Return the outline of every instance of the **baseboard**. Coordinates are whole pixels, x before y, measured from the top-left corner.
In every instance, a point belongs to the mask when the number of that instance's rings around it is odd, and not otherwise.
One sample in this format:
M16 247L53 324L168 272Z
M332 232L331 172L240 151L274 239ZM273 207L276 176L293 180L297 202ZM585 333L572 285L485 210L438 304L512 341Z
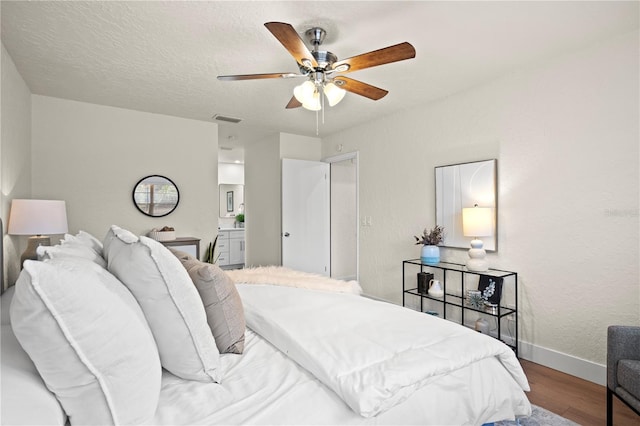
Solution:
M534 345L530 343L521 341L519 347L519 356L524 359L580 378L606 387L606 366L546 348Z

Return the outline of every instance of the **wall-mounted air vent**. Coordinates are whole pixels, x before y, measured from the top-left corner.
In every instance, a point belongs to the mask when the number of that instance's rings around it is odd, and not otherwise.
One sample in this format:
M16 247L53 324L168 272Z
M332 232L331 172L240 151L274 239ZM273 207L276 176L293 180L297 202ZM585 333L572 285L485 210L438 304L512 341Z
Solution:
M240 120L242 119L232 117L224 116L219 114L215 114L212 118L219 121L222 121L236 124L243 120Z

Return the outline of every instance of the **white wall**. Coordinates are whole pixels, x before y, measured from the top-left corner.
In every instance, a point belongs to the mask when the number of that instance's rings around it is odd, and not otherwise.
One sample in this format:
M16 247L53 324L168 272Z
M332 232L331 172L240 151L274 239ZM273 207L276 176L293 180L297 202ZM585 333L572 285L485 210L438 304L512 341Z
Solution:
M66 200L70 233L84 230L102 238L111 224L117 224L137 234L144 234L155 227L174 226L177 235L201 238L203 247L217 235L218 217L217 166L218 124L34 95L32 119L33 172L32 177L33 196ZM152 174L164 175L173 180L180 192L180 201L175 211L168 216L157 218L148 217L137 210L132 201L132 190L139 179Z
M294 159L315 161L319 161L321 158L322 147L320 138L310 137L285 133L280 133L280 158Z
M281 265L280 243L280 176L279 135L276 134L245 147L245 265L250 266Z
M498 253L489 256L491 266L519 272L521 339L526 342L524 354L602 384L606 351L606 327L610 324L640 324L639 231L639 38L636 32L506 77L481 87L322 139L324 156L335 155L334 147L343 143L345 152L360 151L360 216L372 216L372 226L360 229L360 277L365 293L401 303L401 261L420 256L411 236L435 224L434 166L477 160L498 158L498 203L499 237ZM465 250L443 249L443 259L465 261ZM560 365L563 354L573 357L571 365Z
M219 184L244 184L244 164L226 163L218 163L218 180Z
M321 140L317 138L281 133L269 137L245 147L245 211L246 265L250 266L271 265L281 265L281 159L284 158L319 161L321 157Z
M4 228L3 232L4 258L3 266L5 273L5 285L14 283L20 271L19 259L26 246L26 237L6 235L9 218L11 200L15 198L31 198L31 92L23 79L18 72L12 59L2 44L0 61L1 75L1 95L0 118L1 135L0 152L0 184L1 190L0 209Z
M357 279L357 229L358 225L357 210L357 175L356 158L331 163L331 276L336 279L353 280Z

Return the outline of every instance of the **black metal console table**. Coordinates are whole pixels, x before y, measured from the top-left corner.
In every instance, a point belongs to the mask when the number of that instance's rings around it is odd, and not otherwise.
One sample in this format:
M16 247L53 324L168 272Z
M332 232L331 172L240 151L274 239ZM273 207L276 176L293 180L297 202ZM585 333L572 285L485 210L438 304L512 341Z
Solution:
M465 265L447 262L440 262L436 264L426 264L419 259L403 260L403 306L406 305L406 295L413 295L419 297L420 303L420 311L424 312L426 300L431 306L441 306L444 319L452 319L447 317L447 310L459 312L460 323L465 325L465 311L472 311L495 318L497 323L497 338L512 348L518 357L518 280L516 272L494 269L481 272L468 270ZM473 307L467 303L465 295L468 290L475 290L469 283L473 277L483 276L498 277L503 279L502 299L496 308ZM441 281L444 292L443 297L436 297L418 291L417 280L417 273L407 275L411 270L421 272L432 272L435 278ZM511 321L515 324L514 334L510 336L513 340L512 342L504 341L502 320Z

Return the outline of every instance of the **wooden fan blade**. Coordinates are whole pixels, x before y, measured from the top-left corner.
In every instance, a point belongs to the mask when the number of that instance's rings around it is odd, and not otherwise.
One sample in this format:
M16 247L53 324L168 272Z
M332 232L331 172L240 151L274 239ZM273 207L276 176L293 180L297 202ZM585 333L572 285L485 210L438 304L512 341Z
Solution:
M290 109L297 108L302 106L302 103L300 102L293 96L289 102L286 106L286 109Z
M416 54L414 47L409 42L405 42L391 46L335 62L331 68L340 72L351 72L367 68L408 59L414 58ZM340 65L349 65L348 69L343 71L339 69Z
M259 74L237 75L233 75L217 76L217 79L224 81L251 80L256 79L288 78L298 77L303 75L292 73L267 73L265 74Z
M374 100L378 100L384 97L388 92L388 91L357 80L342 76L334 77L334 82L341 88L348 91L368 98Z
M319 65L303 41L292 26L290 24L278 22L269 22L264 24L267 28L280 42L295 59L302 66L309 69L314 68Z

